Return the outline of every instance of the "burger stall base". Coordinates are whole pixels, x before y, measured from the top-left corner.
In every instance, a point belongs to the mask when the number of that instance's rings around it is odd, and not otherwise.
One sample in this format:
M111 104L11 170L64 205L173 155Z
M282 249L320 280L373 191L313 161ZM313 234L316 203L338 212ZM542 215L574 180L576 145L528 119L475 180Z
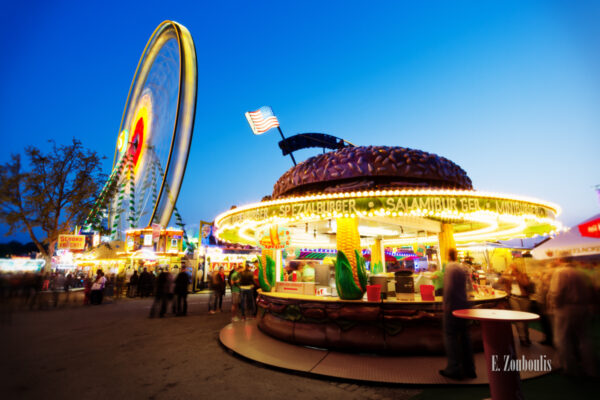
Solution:
M488 384L487 369L484 352L475 353L474 358L477 378L459 381L446 378L438 374L438 370L445 368L448 359L443 355L402 355L378 354L338 351L308 346L295 345L275 338L263 332L258 328L256 319L231 323L222 329L219 336L220 342L231 351L242 357L264 365L314 376L378 383L407 384L456 385L477 385ZM553 348L537 343L543 339L543 335L538 331L530 330L530 336L533 343L530 347L520 347L519 343L516 344L517 360L551 360L553 370L559 367L552 361L556 359ZM534 378L550 373L552 371L540 369L540 371L524 370L520 375L522 380Z

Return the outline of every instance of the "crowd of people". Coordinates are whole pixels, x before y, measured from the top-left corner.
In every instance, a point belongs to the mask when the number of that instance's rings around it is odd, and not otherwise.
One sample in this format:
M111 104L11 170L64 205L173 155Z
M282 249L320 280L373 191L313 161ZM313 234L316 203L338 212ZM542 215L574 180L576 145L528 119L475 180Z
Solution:
M591 322L600 309L600 267L589 263L575 263L562 259L527 271L524 265L510 264L493 283L494 288L505 291L508 295L508 305L512 310L537 313L540 317L540 326L544 336L539 343L556 348L558 361L564 374L574 376L597 376L597 362L592 342ZM475 378L472 348L466 321L452 316L452 311L471 307L468 301L469 293L472 289L475 272L468 263L459 263L456 258L456 251L450 251L450 261L446 266L443 276L444 281L443 288L444 309L443 320L445 343L448 360L447 367L440 374L454 379ZM521 347L528 347L532 345L527 322L514 322Z
M59 303L60 294L64 293L65 303L70 302L70 294L73 289L84 287L85 277L83 273L56 271L53 272L39 272L41 273L30 272L0 273L0 301L14 305L21 305L32 309L37 308L41 309L51 307L49 306L58 307Z
M161 290L157 290L157 280L163 270L168 271L166 265L150 273L145 267L139 275L136 269L130 267L117 273L106 274L102 269L97 269L94 273L82 271L65 271L57 270L49 272L20 272L0 273L0 302L5 305L10 304L11 308L24 306L33 309L43 309L71 304L82 301L83 305L97 305L102 304L105 298L119 299L124 296L131 297L154 297L161 294ZM72 296L74 289L83 295L76 296ZM179 272L176 265L172 270L176 276ZM167 293L169 299L175 297ZM180 300L183 308L184 301Z
M544 334L542 344L555 347L562 370L566 375L581 376L596 376L596 368L595 353L592 345L591 324L594 315L599 311L600 297L600 270L591 264L575 263L563 259L552 263L529 274L514 263L507 268L496 283L496 287L507 292L511 309L539 314L541 328ZM531 346L528 323L521 322L516 324L521 346Z
M182 266L181 271L177 272L178 268L174 268L173 274L166 268L159 268L156 280L154 294L154 301L151 308L150 314L150 318L156 317L157 313L160 318L164 317L167 311L168 304L171 303L171 310L174 315L179 316L183 316L187 315L187 302L188 286L190 282L190 277L186 270L186 266ZM145 269L142 275L148 272Z
M257 311L256 305L257 291L259 286L258 279L258 270L253 263L248 262L244 265L240 265L231 270L227 278L225 277L224 268L220 267L209 276L209 287L211 291L208 304L209 315L218 312L222 312L222 300L228 284L231 291L231 309L232 321L244 320L255 316Z

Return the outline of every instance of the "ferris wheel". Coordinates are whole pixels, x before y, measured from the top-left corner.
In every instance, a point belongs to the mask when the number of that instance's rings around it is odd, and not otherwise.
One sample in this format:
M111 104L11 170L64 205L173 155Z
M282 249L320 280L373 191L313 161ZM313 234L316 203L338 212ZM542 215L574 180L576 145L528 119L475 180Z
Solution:
M142 54L130 88L122 118L116 145L112 171L84 225L86 231L108 229L112 240L121 240L126 229L147 227L155 223L166 228L174 212L178 223L183 229L183 222L176 208L176 203L185 171L191 143L195 115L197 86L197 70L195 46L189 31L182 25L173 21L164 21L153 32Z

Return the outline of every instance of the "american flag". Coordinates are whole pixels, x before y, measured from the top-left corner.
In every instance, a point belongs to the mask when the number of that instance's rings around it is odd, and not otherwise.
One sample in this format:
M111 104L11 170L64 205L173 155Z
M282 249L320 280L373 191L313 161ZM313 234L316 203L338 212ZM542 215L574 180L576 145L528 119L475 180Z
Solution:
M245 115L251 127L254 134L259 135L275 127L279 127L279 123L270 106L263 106L256 111L250 112L246 112Z

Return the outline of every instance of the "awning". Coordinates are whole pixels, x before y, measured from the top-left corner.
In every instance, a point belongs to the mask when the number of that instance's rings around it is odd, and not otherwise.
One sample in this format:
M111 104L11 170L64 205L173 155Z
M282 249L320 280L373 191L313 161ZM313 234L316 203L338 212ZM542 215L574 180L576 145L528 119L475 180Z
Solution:
M574 257L600 255L600 238L583 236L579 228L581 226L592 226L592 223L600 218L599 214L571 228L567 232L562 232L555 237L541 244L531 251L534 258L539 259L548 259L564 257Z

